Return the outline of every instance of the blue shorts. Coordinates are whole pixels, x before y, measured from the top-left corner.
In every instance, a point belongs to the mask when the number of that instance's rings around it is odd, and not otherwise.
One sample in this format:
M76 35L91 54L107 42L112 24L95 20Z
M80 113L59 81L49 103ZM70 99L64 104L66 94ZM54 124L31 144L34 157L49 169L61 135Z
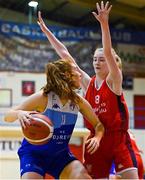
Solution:
M58 180L61 173L65 166L74 160L76 160L76 159L71 152L67 149L66 149L62 151L57 153L54 155L49 155L45 153L40 153L33 151L22 152L20 153L18 152L20 160L20 169L21 177L24 173L29 172L35 172L43 176L44 177L47 172L49 174Z

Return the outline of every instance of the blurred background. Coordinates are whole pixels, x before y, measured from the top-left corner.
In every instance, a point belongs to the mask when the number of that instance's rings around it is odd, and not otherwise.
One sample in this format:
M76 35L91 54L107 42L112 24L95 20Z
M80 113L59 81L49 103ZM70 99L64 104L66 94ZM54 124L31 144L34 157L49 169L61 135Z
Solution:
M67 47L82 69L92 76L94 72L92 65L92 56L96 48L101 46L101 33L99 24L91 14L95 9L96 0L40 0L31 2L28 0L0 0L0 179L8 178L15 179L19 178L19 162L16 153L22 138L21 130L18 122L12 123L5 123L3 119L5 112L10 108L22 102L30 95L40 90L45 83L45 76L44 71L46 63L56 60L59 58L54 50L49 43L37 24L37 13L39 9L47 25L53 32ZM145 0L109 0L113 7L110 16L110 24L113 46L121 58L123 65L123 75L124 77L123 86L130 114L130 128L135 135L137 144L142 151L142 157L145 164ZM84 124L81 115L79 115L75 131L70 143L71 148L81 161L82 160L83 146L83 142L88 132L84 128ZM10 174L6 173L11 169Z

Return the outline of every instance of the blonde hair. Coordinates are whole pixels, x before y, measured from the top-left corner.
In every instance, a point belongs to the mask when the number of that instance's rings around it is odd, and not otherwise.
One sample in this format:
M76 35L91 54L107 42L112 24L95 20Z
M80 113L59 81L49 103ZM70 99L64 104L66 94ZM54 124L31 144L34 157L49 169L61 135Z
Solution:
M118 65L119 68L122 69L122 63L121 59L113 48L112 49L111 48L112 52L114 55L116 59L116 61ZM103 53L103 48L98 48L94 51L96 52L94 53L99 52Z
M43 94L46 96L51 91L55 92L60 98L70 99L74 104L78 103L79 99L79 97L74 90L74 83L72 80L72 68L71 64L68 60L62 59L57 61L49 63L46 66L46 70L47 84L42 88L43 90Z

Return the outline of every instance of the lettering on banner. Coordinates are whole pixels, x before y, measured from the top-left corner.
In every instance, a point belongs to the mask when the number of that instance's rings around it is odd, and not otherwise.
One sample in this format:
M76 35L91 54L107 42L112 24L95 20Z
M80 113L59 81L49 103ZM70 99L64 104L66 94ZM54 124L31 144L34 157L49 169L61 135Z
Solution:
M7 139L9 140L3 139L5 140L0 140L0 152L13 152L17 151L21 144L21 140L14 140L16 139L12 140L14 139L11 140Z

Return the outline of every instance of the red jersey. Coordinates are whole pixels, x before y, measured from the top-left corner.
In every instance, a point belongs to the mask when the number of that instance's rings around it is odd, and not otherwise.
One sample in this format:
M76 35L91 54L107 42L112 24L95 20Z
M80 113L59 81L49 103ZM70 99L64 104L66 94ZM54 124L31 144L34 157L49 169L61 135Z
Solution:
M91 105L96 114L97 115L107 131L124 130L126 131L128 129L129 119L129 115L127 107L123 94L120 96L115 94L108 86L106 82L106 80L104 80L100 88L98 89L96 89L95 84L95 75L91 80L85 97L86 99ZM86 127L92 131L93 131L91 124L87 123L89 122L85 120Z
M101 140L99 148L92 154L88 153L86 145L85 150L84 157L85 161L84 164L91 177L95 179L99 179L108 177L111 166L114 161L115 167L117 173L121 173L124 171L131 169L137 169L136 157L133 150L131 145L131 141L128 133L129 115L126 103L124 99L123 94L119 96L114 93L108 86L105 79L100 88L96 90L95 83L95 77L93 77L90 82L86 95L86 99L90 103L96 114L105 127L105 131L104 135ZM92 137L95 133L93 127L85 119L86 127L92 131L88 139Z

